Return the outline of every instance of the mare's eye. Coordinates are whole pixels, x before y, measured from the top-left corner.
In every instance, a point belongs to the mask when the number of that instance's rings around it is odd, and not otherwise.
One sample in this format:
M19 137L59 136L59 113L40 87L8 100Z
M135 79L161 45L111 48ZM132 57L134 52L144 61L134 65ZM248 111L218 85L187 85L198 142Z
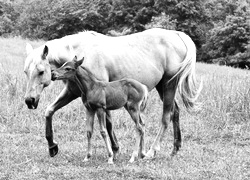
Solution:
M44 73L44 71L40 71L39 74L41 77Z

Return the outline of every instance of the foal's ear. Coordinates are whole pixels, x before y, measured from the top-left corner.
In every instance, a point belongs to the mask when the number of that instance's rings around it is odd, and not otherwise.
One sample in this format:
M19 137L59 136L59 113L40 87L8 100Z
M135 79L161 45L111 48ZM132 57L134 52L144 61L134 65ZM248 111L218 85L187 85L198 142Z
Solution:
M32 44L26 43L26 54L28 55L33 51L33 47L30 45Z
M42 57L43 60L46 59L46 58L48 54L48 50L49 52L48 47L46 44L43 50Z
M77 56L75 56L72 61L77 62Z
M76 61L76 67L79 67L83 62L84 58L83 58L80 60Z

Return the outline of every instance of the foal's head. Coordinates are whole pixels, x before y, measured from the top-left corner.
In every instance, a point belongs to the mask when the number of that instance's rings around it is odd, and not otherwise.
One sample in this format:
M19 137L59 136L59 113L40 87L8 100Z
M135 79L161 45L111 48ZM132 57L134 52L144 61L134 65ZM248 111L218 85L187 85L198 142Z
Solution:
M81 60L77 60L77 59L76 55L73 60L65 63L59 68L53 71L52 74L52 80L74 80L76 73L77 69L82 63L84 59L83 57Z

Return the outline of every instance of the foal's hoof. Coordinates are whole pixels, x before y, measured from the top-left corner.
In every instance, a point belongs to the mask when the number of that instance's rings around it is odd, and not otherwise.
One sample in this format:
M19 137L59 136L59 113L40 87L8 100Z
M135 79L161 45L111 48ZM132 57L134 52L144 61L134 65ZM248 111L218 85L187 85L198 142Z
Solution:
M109 157L108 160L108 164L114 164L113 157Z
M117 152L113 152L113 160L116 161L118 159L119 151L115 151Z
M177 153L178 152L173 150L171 154L169 155L172 157L174 157Z
M58 151L58 146L59 145L55 144L49 147L49 153L51 157L55 157L53 156L57 155Z
M144 159L146 157L146 153L142 152L141 153L140 152L138 156L140 159Z
M138 161L139 159L138 160L139 156L135 155L132 155L129 161L128 162L128 163L132 163L131 164L135 162L137 158Z
M156 151L152 150L151 150L149 151L148 151L146 155L145 155L143 159L146 160L153 159L155 156L156 155Z
M176 155L177 155L178 152L180 148L180 146L175 146L170 156L172 157Z

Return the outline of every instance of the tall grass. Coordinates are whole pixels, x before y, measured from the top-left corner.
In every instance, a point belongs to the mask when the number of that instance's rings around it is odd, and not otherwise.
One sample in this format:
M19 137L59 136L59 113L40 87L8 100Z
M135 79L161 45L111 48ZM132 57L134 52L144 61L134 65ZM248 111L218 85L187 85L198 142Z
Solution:
M86 150L85 115L85 110L79 98L60 110L54 116L54 138L59 144L59 154L51 159L48 154L47 145L44 135L44 113L47 105L55 99L63 87L61 82L52 83L43 93L37 110L28 110L24 102L24 96L26 88L26 80L23 70L25 56L25 43L29 42L36 47L44 43L43 41L31 41L16 38L0 39L0 134L0 179L250 179L250 95L249 91L250 71L197 63L197 77L203 80L204 87L199 98L202 107L200 111L191 115L186 112L180 101L181 109L181 129L183 137L182 147L178 155L171 159L169 155L173 147L172 125L169 126L169 130L163 142L161 151L157 153L156 159L148 161L139 161L133 164L127 164L134 145L134 124L126 111L120 110L112 112L115 131L120 144L120 154L115 166L107 166L106 157L107 153L96 122L93 140L93 159L87 163L82 163ZM152 91L146 111L146 148L148 149L157 133L162 112L162 103L159 98L156 91Z

